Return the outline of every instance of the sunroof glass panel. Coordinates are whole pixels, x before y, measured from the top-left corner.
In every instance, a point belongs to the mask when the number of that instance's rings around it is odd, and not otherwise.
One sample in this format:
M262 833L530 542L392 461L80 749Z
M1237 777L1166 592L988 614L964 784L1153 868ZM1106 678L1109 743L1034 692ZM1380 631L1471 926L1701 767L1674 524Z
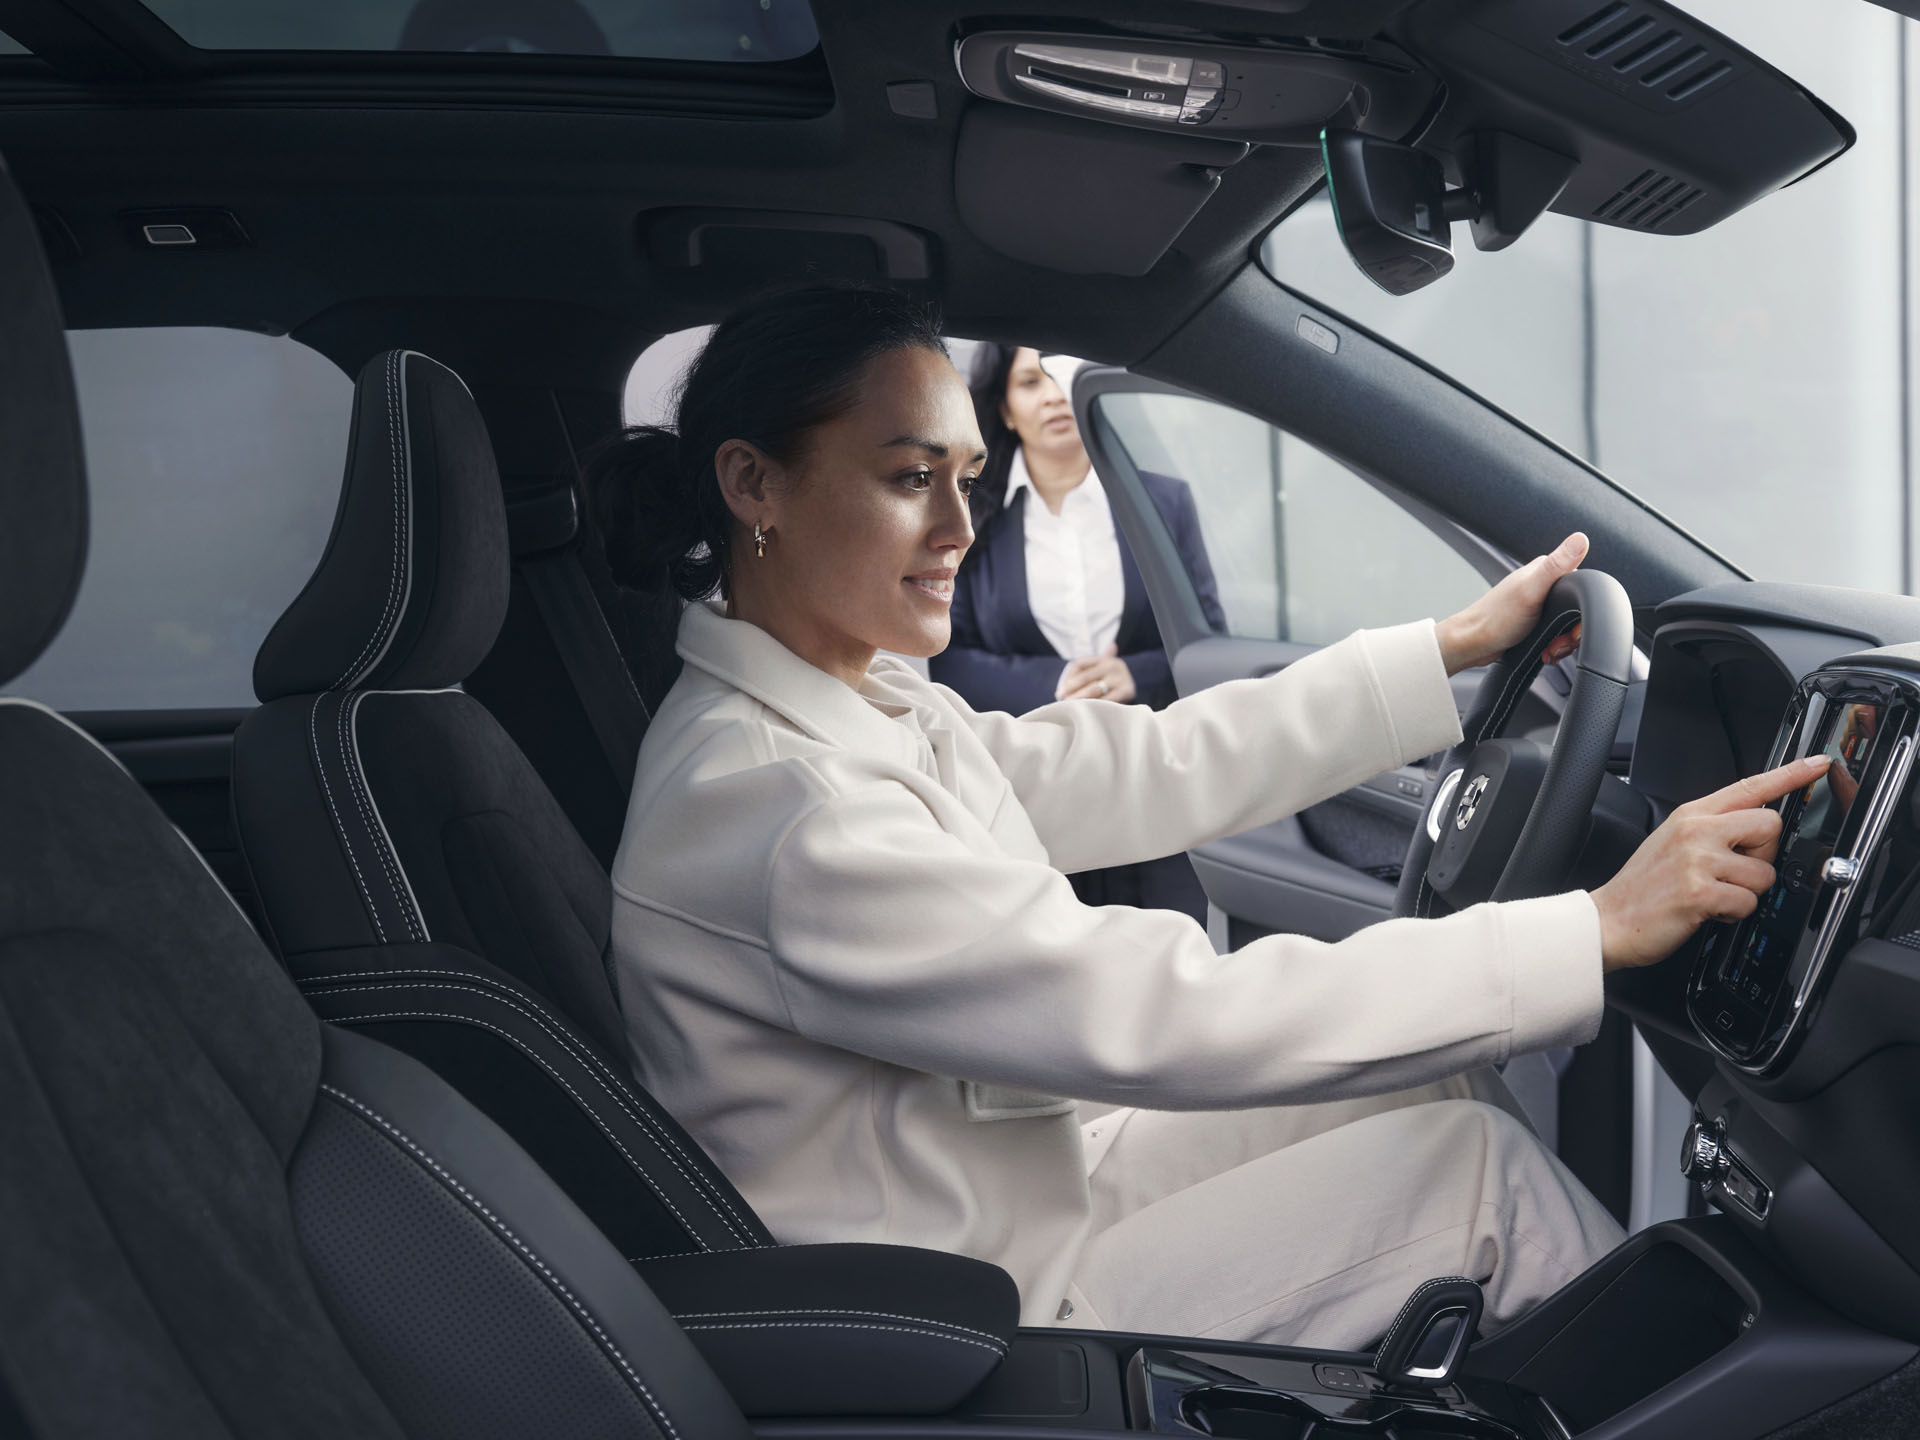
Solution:
M284 51L400 51L450 53L516 53L716 61L775 61L795 58L814 49L819 37L807 0L325 0L144 0L150 10L192 46L217 50Z

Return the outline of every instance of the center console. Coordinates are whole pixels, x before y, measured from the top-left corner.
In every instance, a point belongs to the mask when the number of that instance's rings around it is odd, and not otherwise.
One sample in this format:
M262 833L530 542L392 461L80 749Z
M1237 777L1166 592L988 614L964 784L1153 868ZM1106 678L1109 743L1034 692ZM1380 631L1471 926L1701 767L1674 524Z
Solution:
M1425 1391L1387 1382L1373 1355L1100 1331L1022 1329L997 1369L951 1412L913 1418L755 1419L760 1440L1090 1440L1094 1437L1221 1436L1249 1440L1690 1440L1703 1436L1751 1440L1874 1382L1914 1356L1914 1346L1859 1327L1814 1299L1723 1216L1658 1225L1642 1231L1522 1319L1473 1344L1445 1384Z
M1572 1431L1547 1400L1501 1382L1464 1377L1434 1391L1414 1391L1386 1385L1372 1367L1354 1357L1317 1358L1312 1352L1224 1353L1200 1346L1144 1346L1131 1355L1125 1371L1129 1410L1140 1428L1163 1434L1241 1437L1245 1440L1326 1440L1330 1436L1379 1437L1383 1440L1425 1440L1429 1437L1480 1437L1484 1440L1567 1440Z

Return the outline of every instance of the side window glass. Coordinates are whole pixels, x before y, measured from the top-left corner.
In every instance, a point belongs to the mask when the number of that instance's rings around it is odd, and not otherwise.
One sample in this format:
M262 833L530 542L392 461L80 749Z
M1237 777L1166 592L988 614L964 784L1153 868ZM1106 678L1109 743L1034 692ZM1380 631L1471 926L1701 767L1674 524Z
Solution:
M1360 629L1451 614L1484 593L1487 584L1470 564L1427 526L1359 476L1298 439L1226 405L1179 395L1112 393L1096 400L1136 467L1184 482L1192 499L1228 633L1247 638L1325 645Z
M352 381L325 357L294 340L215 327L74 331L67 335L81 411L89 479L91 532L86 571L73 611L49 650L11 686L12 691L66 711L245 707L254 704L251 667L260 641L313 572L327 540L342 483L352 400Z
M687 368L703 347L714 327L700 326L662 335L650 344L635 361L624 386L622 412L624 424L630 426L670 423L678 385Z

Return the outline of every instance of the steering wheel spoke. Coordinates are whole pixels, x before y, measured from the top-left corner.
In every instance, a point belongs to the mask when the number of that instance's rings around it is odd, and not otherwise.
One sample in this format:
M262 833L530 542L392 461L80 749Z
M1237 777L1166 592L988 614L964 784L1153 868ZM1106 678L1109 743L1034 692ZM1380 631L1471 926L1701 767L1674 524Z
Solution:
M1395 916L1432 916L1440 903L1453 910L1486 899L1507 900L1553 893L1565 884L1584 839L1621 717L1631 674L1633 630L1631 603L1620 583L1602 572L1582 569L1560 579L1549 593L1536 629L1491 667L1462 726L1464 739L1446 756L1441 774L1461 773L1451 792L1444 782L1426 823L1414 829L1394 907ZM1582 636L1573 659L1574 682L1551 751L1503 734L1540 668L1545 647L1578 624Z

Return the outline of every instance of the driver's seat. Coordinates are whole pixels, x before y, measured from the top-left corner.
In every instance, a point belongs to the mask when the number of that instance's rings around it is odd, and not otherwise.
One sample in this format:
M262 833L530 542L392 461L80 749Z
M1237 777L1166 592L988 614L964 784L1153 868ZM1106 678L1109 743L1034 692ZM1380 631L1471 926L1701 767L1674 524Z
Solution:
M505 1128L579 1203L629 1259L769 1246L773 1239L748 1204L679 1125L633 1079L609 966L612 883L530 763L486 708L457 687L492 647L506 608L510 578L506 514L491 443L478 407L457 374L418 352L389 350L367 362L357 381L346 472L332 535L315 572L261 645L254 682L262 703L237 732L232 763L235 825L265 920L284 963L323 1019L365 1030L424 1061Z

